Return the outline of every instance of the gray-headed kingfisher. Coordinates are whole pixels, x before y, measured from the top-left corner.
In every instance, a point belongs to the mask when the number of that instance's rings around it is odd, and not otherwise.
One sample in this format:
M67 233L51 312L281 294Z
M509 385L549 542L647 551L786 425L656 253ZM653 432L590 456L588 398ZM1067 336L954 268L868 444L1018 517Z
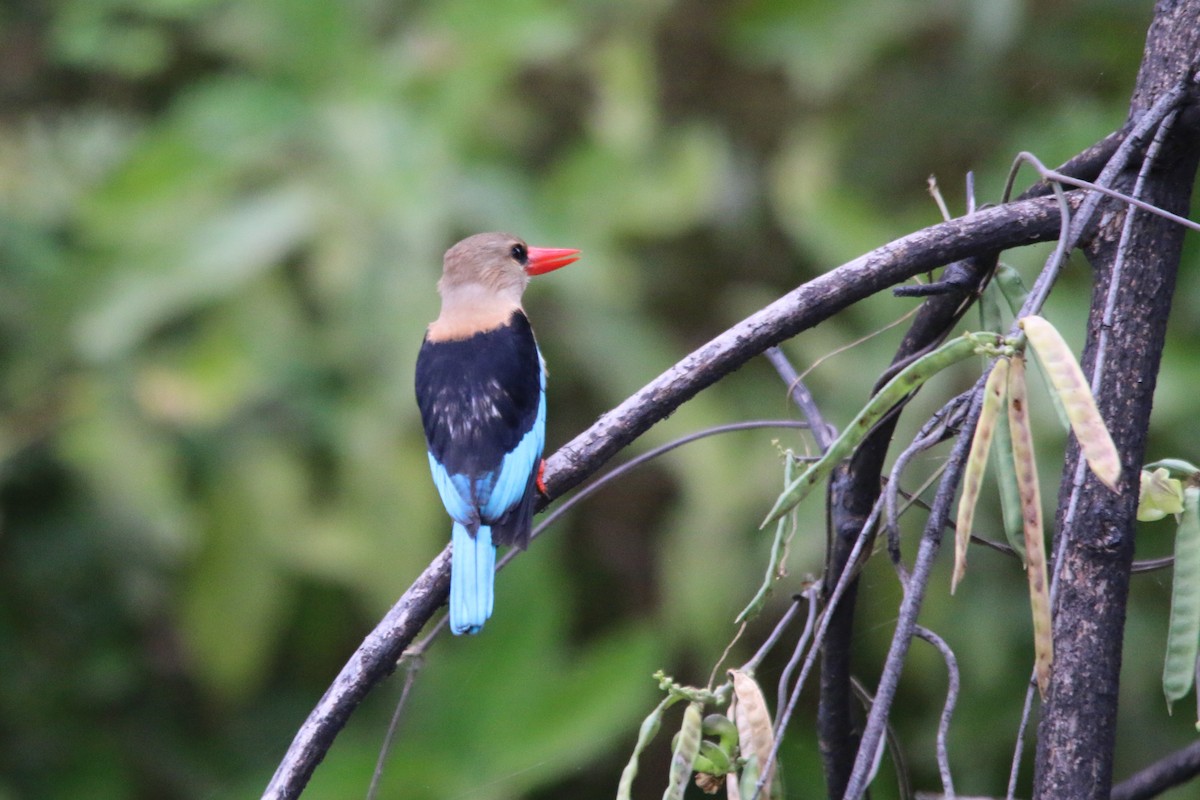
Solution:
M453 524L449 614L452 633L477 633L492 613L496 545L527 546L537 491L544 490L541 479L546 413L544 363L520 301L530 278L577 261L579 250L528 247L520 238L502 233L483 233L462 240L446 251L439 288L441 313L428 327L416 364L416 395L426 437L433 480Z

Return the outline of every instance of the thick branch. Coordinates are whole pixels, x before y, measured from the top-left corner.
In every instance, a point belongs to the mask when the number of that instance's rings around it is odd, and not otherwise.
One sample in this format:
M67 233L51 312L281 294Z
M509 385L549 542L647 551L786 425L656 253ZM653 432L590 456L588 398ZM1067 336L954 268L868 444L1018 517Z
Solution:
M1113 788L1112 800L1148 800L1174 787L1190 781L1200 773L1200 740L1172 753L1138 772Z
M971 217L952 220L903 237L804 284L699 348L606 415L547 460L546 483L550 498L557 497L582 482L619 451L683 403L768 348L814 326L856 302L918 274L967 257L1053 239L1059 232L1059 211L1053 198L1036 198L981 211ZM369 689L393 671L400 656L446 599L449 581L449 549L437 556L356 651L301 728L262 797L274 800L298 797L326 750Z
M845 792L859 743L853 727L850 654L855 633L854 620L858 581L855 577L833 614L828 634L823 644L818 717L819 743L824 764L828 796L839 799ZM878 425L856 451L848 464L835 470L828 493L830 534L825 573L825 587L834 586L844 569L856 567L847 563L853 544L880 492L882 470L899 416L898 410ZM891 368L878 380L873 391L878 392L895 373L913 359L943 342L995 268L998 252L953 263L942 275L944 281L949 275L956 290L931 297L925 301L894 356Z
M819 739L829 798L840 798L844 793L857 752L858 740L852 721L850 651L854 633L854 615L857 591L857 577L833 613L834 617L823 645L818 724ZM851 462L835 471L829 490L829 541L825 573L827 586L833 584L846 566L846 559L859 530L879 494L882 469L898 417L898 412L879 425L855 452ZM926 300L898 348L891 366L874 386L876 392L902 367L946 338L989 279L998 258L999 252L974 257L948 266L939 281L945 289ZM1132 126L1127 125L1064 163L1057 171L1085 180L1094 180L1124 142ZM1022 199L1049 195L1053 190L1048 182L1040 181L1020 195Z
M864 796L870 779L875 754L884 731L901 673L914 632L933 564L940 547L942 535L946 527L959 480L971 443L970 433L977 423L981 405L981 389L984 378L980 378L973 390L963 395L972 402L961 430L968 433L959 436L953 447L928 516L909 579L906 585L893 638L844 796L853 800Z
M1139 473L1184 232L1182 228L1157 217L1106 201L1106 215L1087 252L1097 272L1084 355L1085 370L1099 376L1092 387L1122 458L1121 492L1112 493L1079 465L1078 448L1071 446L1061 485L1057 535L1065 542L1054 619L1055 664L1039 731L1035 798L1108 798L1110 789L1124 622L1133 550ZM1132 121L1168 89L1193 75L1200 46L1200 0L1165 0L1157 6L1130 115ZM1114 187L1171 211L1186 214L1200 156L1200 138L1195 111L1185 107L1147 155L1147 164L1121 173Z

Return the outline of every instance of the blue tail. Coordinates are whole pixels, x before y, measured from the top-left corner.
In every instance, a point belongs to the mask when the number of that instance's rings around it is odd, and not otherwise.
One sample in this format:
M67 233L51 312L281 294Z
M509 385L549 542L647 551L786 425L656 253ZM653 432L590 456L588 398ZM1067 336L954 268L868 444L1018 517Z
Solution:
M456 635L464 633L478 633L492 613L494 576L496 549L492 542L490 526L480 525L475 537L471 536L466 527L456 521L453 526L452 539L453 544L449 609L451 630Z

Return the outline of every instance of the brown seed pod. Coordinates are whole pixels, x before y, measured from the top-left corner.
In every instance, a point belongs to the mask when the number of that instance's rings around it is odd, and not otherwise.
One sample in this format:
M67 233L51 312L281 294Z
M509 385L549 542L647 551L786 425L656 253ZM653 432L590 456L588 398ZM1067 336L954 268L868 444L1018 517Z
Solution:
M1029 422L1024 357L1017 356L1012 359L1008 377L1009 417L1014 463L1020 495L1025 535L1027 573L1029 585L1035 648L1035 666L1040 694L1044 700L1048 685L1053 657L1053 642L1041 503L1032 434Z
M730 670L729 674L733 682L735 703L731 709L738 731L741 754L748 761L755 759L760 774L774 746L774 737L769 710L761 690L755 680L748 673L738 670ZM769 800L775 795L771 794L776 769L773 764L763 784L763 789L760 795L761 800Z
M1097 407L1089 385L1079 365L1067 344L1054 326L1042 317L1034 315L1023 318L1020 323L1062 405L1086 461L1093 472L1106 486L1116 492L1121 473L1120 456Z
M965 468L956 524L955 561L951 589L952 595L965 573L967 549L973 524L974 513L987 463L989 452L1006 391L1008 376L1008 359L1001 358L997 360L985 384L981 408Z

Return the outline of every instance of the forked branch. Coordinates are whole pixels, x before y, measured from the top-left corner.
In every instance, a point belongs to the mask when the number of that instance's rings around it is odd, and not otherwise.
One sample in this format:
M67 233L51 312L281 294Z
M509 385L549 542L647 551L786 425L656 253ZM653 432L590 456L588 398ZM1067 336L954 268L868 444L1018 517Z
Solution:
M980 253L988 253L1054 239L1060 227L1059 205L1054 198L1035 198L1000 206L926 228L885 245L798 287L702 346L611 411L548 459L545 480L550 499L560 496L595 473L609 459L696 394L771 347L827 319L852 304L914 276ZM301 727L262 797L276 800L298 797L335 737L368 691L394 670L401 655L446 600L449 582L449 550L445 549L433 560L357 649Z

